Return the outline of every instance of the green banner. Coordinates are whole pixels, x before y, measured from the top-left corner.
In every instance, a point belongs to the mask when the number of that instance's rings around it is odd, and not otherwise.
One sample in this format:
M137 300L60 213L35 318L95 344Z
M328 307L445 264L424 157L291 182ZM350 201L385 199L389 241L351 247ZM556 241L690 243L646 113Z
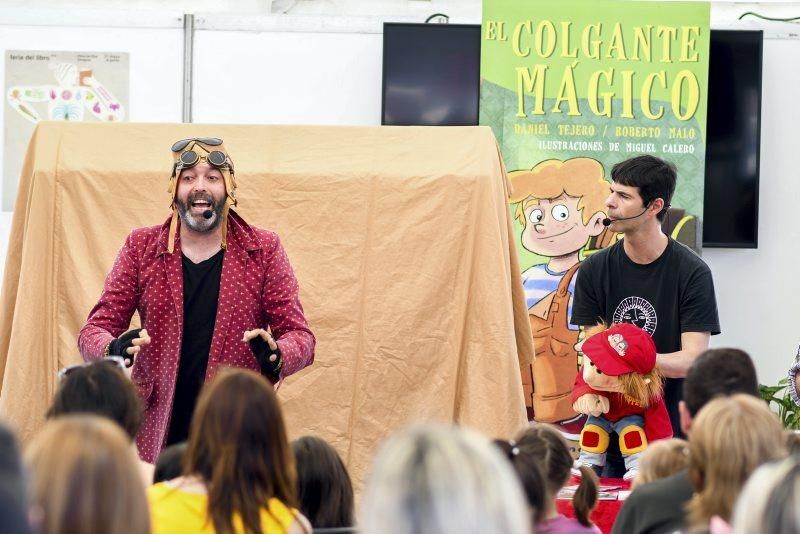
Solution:
M617 238L601 227L612 165L640 154L650 154L671 161L678 169L677 189L670 206L679 210L668 217L667 232L688 245L699 249L703 202L709 37L709 4L701 2L661 2L610 0L484 0L482 21L480 123L492 127L509 171L514 193L511 202L526 293L537 350L555 354L571 343L573 327L568 324L567 301L558 302L559 285L571 296L577 266L586 255L613 242ZM562 421L571 411L563 390L573 367L563 378L553 377L554 389L535 387L545 398L535 410L539 420ZM574 217L577 230L545 240L533 234L532 223L548 218L559 223ZM554 372L551 368L540 371L540 376ZM538 337L538 331L551 333Z
M672 205L701 220L702 216L709 36L709 5L701 2L658 2L571 0L525 2L517 0L484 0L482 33L480 122L493 128L509 170L533 169L537 163L550 159L567 160L581 155L601 161L607 176L615 163L639 154L652 154L673 162L678 167L678 186ZM681 240L696 247L696 242L683 235ZM524 256L524 266L538 259Z

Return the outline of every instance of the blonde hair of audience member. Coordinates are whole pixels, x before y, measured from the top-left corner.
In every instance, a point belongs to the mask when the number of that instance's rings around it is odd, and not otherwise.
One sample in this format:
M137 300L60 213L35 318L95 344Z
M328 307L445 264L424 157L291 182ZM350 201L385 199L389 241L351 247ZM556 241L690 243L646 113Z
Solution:
M42 522L34 529L42 534L74 533L89 534L104 534L122 532L129 534L150 534L150 522L145 492L141 479L137 459L123 430L110 420L94 415L65 415L47 422L26 450L25 458L30 470L30 486L32 513L35 522Z
M714 514L730 522L736 498L750 475L760 464L786 456L783 431L776 417L762 400L748 395L738 394L730 397L714 399L701 409L693 424L689 443L690 453L689 474L696 492L688 505L688 516L691 527L695 529L705 529Z
M638 475L632 485L632 489L644 484L673 475L689 467L689 450L687 441L679 438L672 438L657 441L650 443L640 459Z
M455 427L426 425L412 428L391 437L380 450L374 461L361 506L361 521L359 530L361 534L455 534L530 533L531 529L528 511L519 482L510 465L487 439L473 432Z
M188 444L184 459L184 477L200 477L208 495L208 514L217 534L234 533L234 514L240 515L245 532L261 533L261 513L271 498L275 498L291 509L298 509L294 457L288 441L283 415L273 387L265 378L249 370L227 368L220 371L216 377L201 393L192 419ZM296 518L301 525L305 520L297 513Z
M536 514L535 521L539 523L557 516L555 501L558 493L566 484L570 477L573 460L567 442L555 428L545 424L535 424L520 431L514 438L521 458L526 458L537 463L545 479L546 495L544 508ZM581 466L581 480L578 488L573 496L573 505L576 520L585 527L593 526L589 517L598 500L599 481L594 471L589 466Z
M733 530L734 534L800 534L800 464L796 455L779 462L769 463L758 468L745 485L737 501L734 513Z

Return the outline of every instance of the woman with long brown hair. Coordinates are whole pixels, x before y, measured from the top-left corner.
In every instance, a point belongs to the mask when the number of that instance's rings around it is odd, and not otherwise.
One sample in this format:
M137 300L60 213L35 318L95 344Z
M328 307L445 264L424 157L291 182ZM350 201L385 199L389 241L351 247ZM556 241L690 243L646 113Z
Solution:
M262 534L311 532L307 520L297 511L296 478L293 455L288 442L283 416L272 385L256 373L240 369L224 369L201 393L192 421L182 477L152 486L148 492L153 520L153 533L177 533Z

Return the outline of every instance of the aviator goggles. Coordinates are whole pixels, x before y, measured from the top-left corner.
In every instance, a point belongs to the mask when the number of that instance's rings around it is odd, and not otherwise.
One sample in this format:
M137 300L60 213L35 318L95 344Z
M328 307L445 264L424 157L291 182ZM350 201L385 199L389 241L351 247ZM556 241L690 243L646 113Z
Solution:
M192 167L202 160L217 168L233 168L232 163L225 152L218 150L213 150L202 156L192 149L181 153L176 164L176 169L183 169ZM178 141L172 145L171 150L177 153L184 149L192 142L197 142L209 146L220 146L224 142L218 138L190 138Z
M58 372L58 381L60 382L66 378L70 374L76 370L91 365L99 364L110 365L117 367L124 372L126 371L123 357L119 356L109 356L100 360L72 365L62 368Z

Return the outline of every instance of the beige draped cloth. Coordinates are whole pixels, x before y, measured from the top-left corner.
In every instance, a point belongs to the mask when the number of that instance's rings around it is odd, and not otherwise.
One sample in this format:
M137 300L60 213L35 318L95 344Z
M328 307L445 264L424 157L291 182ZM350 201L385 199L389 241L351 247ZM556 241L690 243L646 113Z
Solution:
M341 453L358 488L362 484L377 446L391 433L417 421L454 421L492 436L508 436L526 422L519 369L534 356L508 207L509 185L491 130L483 127L316 127L42 122L32 138L22 172L9 243L0 308L0 418L10 421L25 442L39 429L56 386L56 372L61 366L81 362L75 340L125 238L134 227L161 224L169 213L168 180L172 162L169 146L178 139L199 136L222 137L235 163L239 190L239 212L249 223L278 232L299 280L307 320L318 338L315 364L288 379L279 391L292 438L311 433L329 440Z

